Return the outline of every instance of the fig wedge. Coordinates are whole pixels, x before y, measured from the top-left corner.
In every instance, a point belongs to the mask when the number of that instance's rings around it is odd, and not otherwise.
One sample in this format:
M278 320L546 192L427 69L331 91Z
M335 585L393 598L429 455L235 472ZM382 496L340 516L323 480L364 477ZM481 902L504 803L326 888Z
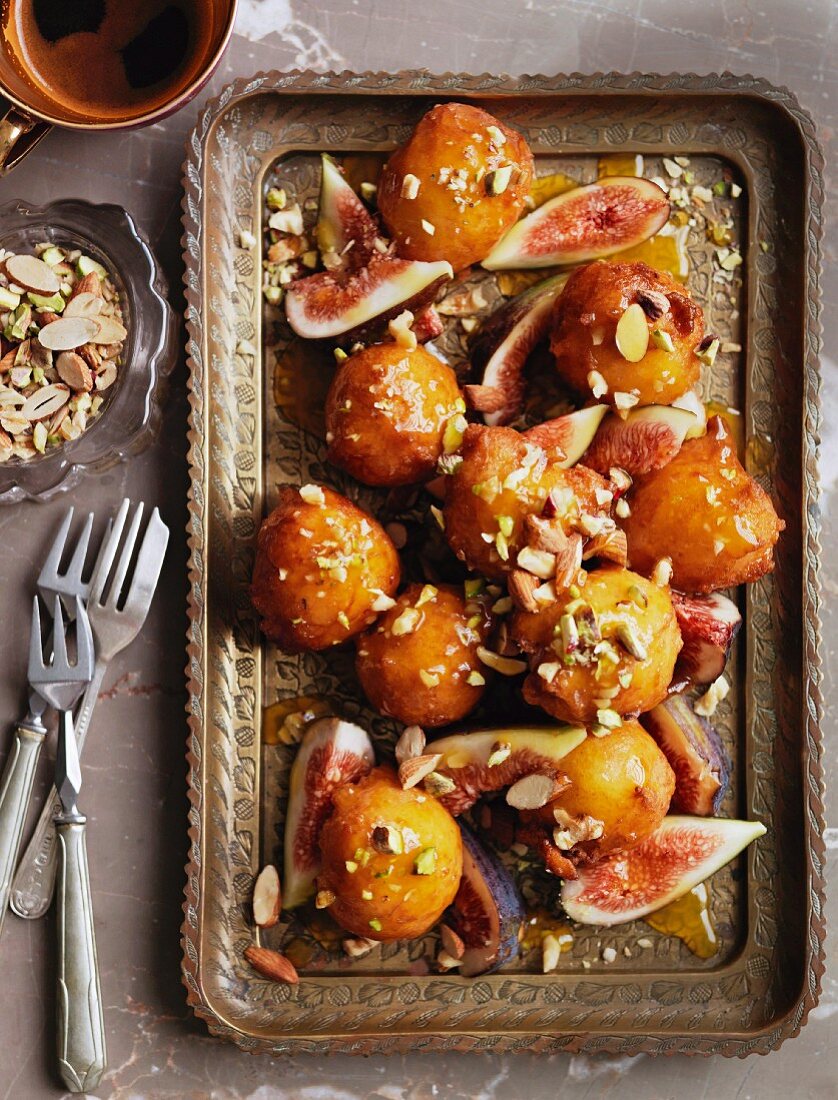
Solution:
M545 422L530 429L524 433L526 438L549 453L557 449L563 457L556 463L562 468L568 468L576 464L587 451L595 437L608 409L606 404L592 406Z
M671 597L683 643L674 671L673 682L700 685L712 683L723 673L735 638L742 624L742 616L734 602L718 592L705 596L692 597L673 591Z
M460 823L463 842L463 869L459 890L448 912L447 922L462 940L465 948L457 972L467 977L495 971L518 953L520 935L525 917L524 904L512 877L499 860L484 847L467 827Z
M358 725L333 717L326 717L313 722L308 728L292 765L284 834L284 859L282 897L283 907L290 909L303 904L314 892L314 883L321 866L319 835L324 822L332 810L332 797L337 787L356 782L370 772L375 762L373 747L368 734Z
M523 372L527 359L537 344L546 337L549 328L553 305L561 292L569 276L562 274L540 282L519 294L493 313L472 340L469 351L474 374L480 378L482 389L493 391L495 399L485 406L484 421L491 426L509 424L523 409L525 386Z
M316 238L321 254L331 253L338 257L342 267L356 269L368 260L374 249L374 242L379 233L376 221L341 173L336 163L327 154L321 154L322 170Z
M452 267L446 261L426 262L406 260L376 253L370 258L368 263L352 274L340 270L320 272L289 284L285 299L286 315L291 327L299 336L310 339L321 339L343 336L375 320L383 321L407 309L414 311L433 300L439 287L453 275Z
M759 822L673 815L665 818L658 830L636 847L626 852L616 852L587 867L580 868L577 879L563 881L561 900L568 917L580 923L612 926L640 918L681 897L729 862L754 840L765 834L767 828Z
M585 454L585 465L605 475L614 467L621 468L633 477L664 467L678 452L691 427L697 423L697 416L692 412L671 406L651 405L629 411L625 419L613 414L603 420Z
M640 717L640 721L662 750L675 774L675 789L670 805L673 811L702 816L715 815L728 788L731 764L719 734L707 720L696 714L689 700L684 695L675 695Z
M644 178L611 176L556 196L519 221L509 230L483 262L483 266L490 270L579 264L614 254L640 244L659 231L667 222L670 212L670 203L664 191L656 184Z
M454 816L466 811L481 795L507 787L529 774L560 775L560 761L585 739L586 731L583 727L555 726L510 728L456 734L433 741L426 748L427 753L441 754L442 758L436 767L435 774L454 784L454 790L447 790L437 797Z

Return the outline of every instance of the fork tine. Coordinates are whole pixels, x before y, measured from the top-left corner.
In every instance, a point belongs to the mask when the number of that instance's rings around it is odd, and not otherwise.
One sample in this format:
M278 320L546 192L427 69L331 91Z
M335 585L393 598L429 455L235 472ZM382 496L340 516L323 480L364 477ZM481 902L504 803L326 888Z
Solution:
M87 613L82 600L78 595L75 599L75 615L77 634L77 650L76 671L78 677L92 678L95 661L92 633Z
M81 579L83 573L94 520L94 515L91 511L88 516L84 527L78 539L70 562L65 575Z
M56 595L54 605L53 644L53 669L65 669L69 667L66 645L65 627L60 596Z
M119 543L130 505L130 498L124 498L112 522L111 528L103 540L91 579L88 599L91 604L100 602L105 586Z
M58 571L74 515L74 509L71 505L66 514L60 528L54 539L37 579L38 585L47 585L58 576Z
M116 608L130 563L142 519L144 508L143 502L139 502L137 506L117 565L115 574L109 590L107 603L111 608Z
M30 681L34 680L44 667L43 647L40 618L39 601L36 594L33 599L29 654L28 677Z
M157 584L162 567L169 538L169 529L160 516L159 509L155 506L149 519L139 551L124 610L129 611L147 609Z

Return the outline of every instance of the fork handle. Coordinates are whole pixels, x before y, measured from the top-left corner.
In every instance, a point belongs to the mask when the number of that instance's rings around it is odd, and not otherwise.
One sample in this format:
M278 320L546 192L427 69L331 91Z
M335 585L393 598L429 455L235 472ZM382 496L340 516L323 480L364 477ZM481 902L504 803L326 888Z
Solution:
M36 766L46 732L44 726L37 721L19 723L16 728L13 742L0 783L0 931L4 921L14 869L16 864L23 830L33 785Z
M96 1088L106 1067L106 1051L103 1009L99 977L85 836L86 818L75 814L72 820L58 820L56 826L61 867L58 882L58 904L57 1047L60 1075L71 1093L86 1093Z
M34 832L25 850L12 882L10 904L13 911L19 916L29 919L41 918L48 911L54 891L57 865L55 819L61 811L61 804L53 785L43 807ZM97 661L92 679L85 690L75 727L78 750L81 755L94 706L107 668L107 662Z

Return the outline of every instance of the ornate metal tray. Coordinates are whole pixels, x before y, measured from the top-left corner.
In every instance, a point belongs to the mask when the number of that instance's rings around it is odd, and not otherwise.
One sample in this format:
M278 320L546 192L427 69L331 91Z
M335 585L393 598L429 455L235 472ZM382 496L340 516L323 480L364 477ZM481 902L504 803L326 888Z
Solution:
M822 161L810 120L789 92L752 78L630 75L507 78L427 75L275 73L237 81L207 107L189 143L185 168L184 239L191 398L189 526L189 721L190 853L182 930L184 979L190 1003L214 1032L253 1052L332 1051L363 1053L426 1049L724 1053L767 1052L798 1031L817 999L823 964L821 768L817 563L818 287ZM293 748L272 738L264 709L283 700L315 695L370 726L382 746L394 736L391 724L366 712L346 652L288 658L263 642L249 606L248 589L256 531L280 483L323 479L380 513L382 502L325 464L318 423L324 389L316 368L294 373L294 347L262 312L260 243L265 189L279 181L303 198L316 195L318 153L366 155L389 152L430 104L446 96L478 101L526 133L541 173L564 171L587 183L600 155L643 155L652 167L664 156L687 155L696 182L709 184L726 170L744 189L732 212L744 259L741 277L719 283L704 233L685 231L691 286L731 350L704 376L705 398L741 408L747 465L772 494L787 524L774 574L741 594L746 624L732 671L735 686L719 715L736 766L723 816L758 817L769 833L712 882L712 914L722 942L715 956L700 960L676 939L652 933L644 924L574 931L573 947L553 974L541 975L537 952L527 951L511 970L473 980L427 971L427 944L394 945L352 962L331 951L328 935L281 925L262 937L268 943L291 940L302 977L297 987L267 982L241 958L253 936L249 908L254 875L281 850L283 800ZM449 330L445 349L456 362L463 352ZM616 948L616 960L603 963L605 946ZM499 291L485 275L488 298Z

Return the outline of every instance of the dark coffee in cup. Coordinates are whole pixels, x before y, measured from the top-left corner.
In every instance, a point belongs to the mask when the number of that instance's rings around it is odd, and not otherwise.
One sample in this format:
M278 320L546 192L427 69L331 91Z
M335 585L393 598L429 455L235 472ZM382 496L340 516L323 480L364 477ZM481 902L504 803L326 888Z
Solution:
M206 0L2 0L3 47L19 78L29 86L39 102L55 105L55 113L84 122L117 123L146 115L176 98L201 72L218 36L218 6Z

